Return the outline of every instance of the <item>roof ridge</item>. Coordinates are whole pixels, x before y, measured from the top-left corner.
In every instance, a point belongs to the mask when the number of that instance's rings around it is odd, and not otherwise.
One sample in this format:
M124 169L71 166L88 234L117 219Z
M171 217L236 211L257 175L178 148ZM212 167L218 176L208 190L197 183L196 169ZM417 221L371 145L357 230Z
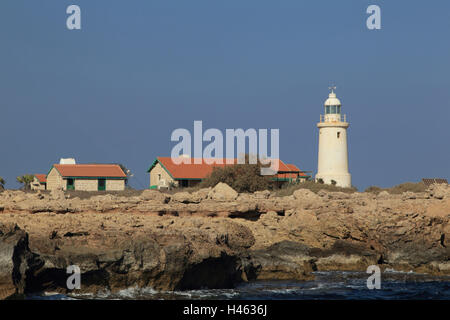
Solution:
M56 164L54 165L73 166L81 166L79 165L86 166L100 166L98 165L103 166L117 166L121 167L117 164L97 164L91 163L93 164Z

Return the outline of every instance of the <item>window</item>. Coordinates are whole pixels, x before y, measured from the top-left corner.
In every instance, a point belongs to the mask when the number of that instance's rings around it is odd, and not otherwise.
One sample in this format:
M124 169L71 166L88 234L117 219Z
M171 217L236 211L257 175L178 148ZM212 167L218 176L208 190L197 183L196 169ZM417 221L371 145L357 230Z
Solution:
M336 106L331 106L331 112L332 114L336 114Z
M188 180L182 180L180 181L181 183L181 187L188 187Z
M98 191L102 191L106 190L106 179L98 179Z
M340 136L340 132L337 132L337 137L339 140Z
M158 181L162 180L161 179L161 174L158 174Z
M325 113L328 114L330 113L330 106L326 106L325 109Z
M70 190L75 190L74 181L74 179L70 178L68 178L67 181L67 188L65 189Z
M341 111L341 106L339 106L341 105L337 106L337 113L339 113L340 115Z

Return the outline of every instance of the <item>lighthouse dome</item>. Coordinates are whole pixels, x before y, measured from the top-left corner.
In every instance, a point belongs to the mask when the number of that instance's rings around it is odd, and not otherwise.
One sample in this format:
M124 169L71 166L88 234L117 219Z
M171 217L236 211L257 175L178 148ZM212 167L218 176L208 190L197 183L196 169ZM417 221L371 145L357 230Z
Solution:
M328 99L325 101L324 105L327 106L341 106L341 102L340 101L336 96L336 94L332 91L329 95Z

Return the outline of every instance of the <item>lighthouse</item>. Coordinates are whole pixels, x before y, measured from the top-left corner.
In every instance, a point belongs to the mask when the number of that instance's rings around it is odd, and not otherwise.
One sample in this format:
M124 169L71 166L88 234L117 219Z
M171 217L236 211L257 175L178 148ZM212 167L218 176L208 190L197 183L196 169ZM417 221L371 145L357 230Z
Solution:
M316 182L321 178L325 184L335 184L341 187L351 187L351 176L348 169L347 129L350 125L346 120L346 116L341 114L341 103L334 91L337 88L333 86L329 88L331 91L328 98L324 104L324 114L320 116L320 120L317 126L319 129L318 167L316 177Z

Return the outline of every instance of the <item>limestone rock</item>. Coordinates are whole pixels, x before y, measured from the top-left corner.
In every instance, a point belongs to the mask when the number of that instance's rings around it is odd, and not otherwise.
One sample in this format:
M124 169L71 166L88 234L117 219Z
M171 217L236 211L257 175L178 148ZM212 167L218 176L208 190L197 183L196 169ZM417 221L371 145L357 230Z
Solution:
M442 200L443 199L450 198L450 186L447 184L434 184L430 186L429 191L430 196L436 199Z
M377 199L384 200L384 199L388 199L390 196L389 192L385 191L382 191L377 195Z
M160 203L168 203L170 199L170 196L161 192L157 190L150 190L148 189L143 191L140 197L141 199L149 201L154 201Z
M268 190L264 190L262 191L258 191L254 192L254 198L257 199L268 199L270 196L270 191Z
M203 188L192 193L192 195L201 200L207 199L208 197L208 195L212 188L208 187L210 188Z
M171 200L175 202L184 203L188 204L189 203L200 203L203 199L201 195L201 194L196 193L182 192L178 192L173 195L172 194Z
M42 261L38 259L35 255L31 253L28 247L28 235L15 224L11 223L4 224L0 222L0 299L4 299L15 294L23 294L24 292L28 274L42 265Z
M320 197L318 195L311 191L307 189L298 189L293 192L293 195L296 200L307 200L320 201Z
M85 291L92 292L106 288L118 290L131 286L150 287L161 290L187 289L202 286L213 288L229 287L244 279L308 279L312 270L353 270L364 271L370 263L393 269L450 275L448 259L450 255L450 200L447 187L441 190L443 199L435 189L426 193L384 194L380 196L370 193L345 194L321 190L318 195L306 189L296 190L292 196L279 197L276 192L268 193L239 194L227 185L220 184L213 188L189 193L182 191L171 196L156 190L147 190L137 195L93 194L88 197L52 201L45 191L43 200L34 193L6 190L0 193L0 203L3 210L0 215L2 223L15 223L29 235L29 250L46 263L25 281L31 290L65 290L62 284L47 277L64 273L68 263L80 264ZM3 288L9 292L19 292L20 285L8 277ZM7 244L9 240L22 231L2 231L0 246ZM2 265L0 270L11 270L9 262ZM0 253L11 252L11 247L1 247ZM0 261L10 261L10 257L5 259L0 255Z
M59 201L64 200L66 199L64 191L61 189L52 189L50 193L50 198L51 200L55 200Z
M238 197L238 193L233 189L231 187L224 183L218 183L213 189L209 191L208 195L208 199L209 198L216 201L234 201Z

